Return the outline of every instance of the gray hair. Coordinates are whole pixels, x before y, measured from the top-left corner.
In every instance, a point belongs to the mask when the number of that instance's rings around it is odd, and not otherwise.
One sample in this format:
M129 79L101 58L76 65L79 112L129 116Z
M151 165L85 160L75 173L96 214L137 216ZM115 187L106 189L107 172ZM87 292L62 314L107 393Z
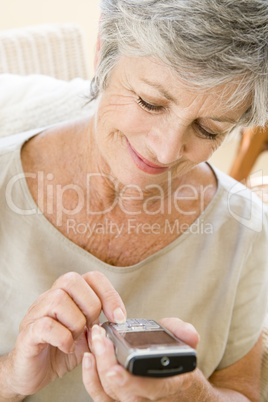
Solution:
M101 0L101 15L100 28L101 48L99 65L91 86L91 99L97 98L99 94L107 85L110 73L122 55L137 57L143 57L154 56L173 68L179 75L188 84L205 91L223 84L231 84L237 81L237 88L230 99L229 107L233 107L241 103L250 96L251 100L251 106L239 121L239 126L264 125L268 119L268 0Z

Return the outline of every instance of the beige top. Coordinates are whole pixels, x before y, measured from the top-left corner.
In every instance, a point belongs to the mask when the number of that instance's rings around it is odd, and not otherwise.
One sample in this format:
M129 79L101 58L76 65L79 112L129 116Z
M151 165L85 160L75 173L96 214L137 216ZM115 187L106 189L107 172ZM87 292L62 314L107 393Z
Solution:
M257 340L260 333L267 308L268 234L268 219L258 198L228 176L216 170L218 185L217 193L209 205L189 230L158 252L133 266L125 267L115 267L101 261L73 243L61 234L39 211L30 194L23 173L20 156L21 146L26 139L41 131L40 129L0 140L0 253L1 257L0 288L1 307L0 312L0 354L5 354L13 348L18 332L19 324L29 307L40 294L48 289L59 276L69 271L76 271L81 274L91 270L99 270L107 276L123 298L129 317L135 317L159 319L163 317L176 316L193 324L201 335L198 350L198 366L208 378L216 368L223 368L235 362L248 352ZM81 371L79 367L62 379L56 381L37 394L25 399L31 401L76 402L90 400L82 384ZM171 227L166 230L177 230Z

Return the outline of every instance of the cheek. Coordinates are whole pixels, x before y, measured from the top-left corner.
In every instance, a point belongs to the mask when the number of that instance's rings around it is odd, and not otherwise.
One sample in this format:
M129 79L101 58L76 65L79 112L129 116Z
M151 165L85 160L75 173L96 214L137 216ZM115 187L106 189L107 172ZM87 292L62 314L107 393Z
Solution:
M100 123L106 130L107 135L109 135L109 132L107 132L107 128L111 132L119 131L123 134L128 135L141 134L146 134L151 131L152 126L152 122L150 118L142 111L138 110L138 106L131 104L133 105L127 105L114 108L105 111L100 118ZM105 122L104 124L101 122Z
M126 134L147 134L151 129L151 125L150 121L137 112L131 112L133 113L126 114L122 114L120 117L119 125L122 132Z
M191 145L189 144L188 152L186 152L186 156L188 153L189 159L191 159L194 163L198 164L207 161L218 148L219 147L221 143L217 140L209 141L195 138L192 142Z
M215 141L211 141L210 148L210 150L209 159L213 154L223 143L225 139L226 135L223 135L221 136L217 139Z

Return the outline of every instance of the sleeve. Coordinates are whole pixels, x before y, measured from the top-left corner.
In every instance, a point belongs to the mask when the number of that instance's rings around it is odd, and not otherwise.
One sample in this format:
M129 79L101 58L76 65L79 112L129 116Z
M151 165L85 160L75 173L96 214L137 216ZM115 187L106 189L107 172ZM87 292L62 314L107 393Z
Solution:
M248 256L242 270L237 289L232 315L227 342L224 354L220 363L217 369L222 369L236 362L249 352L257 341L262 331L267 314L268 292L268 213L262 215L263 222L262 229L259 233L255 234L255 238L252 242L251 247L247 250L245 245L245 252Z

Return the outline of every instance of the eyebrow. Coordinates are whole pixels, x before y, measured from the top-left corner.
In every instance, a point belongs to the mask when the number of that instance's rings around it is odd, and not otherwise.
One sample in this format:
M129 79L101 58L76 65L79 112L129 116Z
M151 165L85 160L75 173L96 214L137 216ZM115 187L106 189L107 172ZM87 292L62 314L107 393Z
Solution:
M236 124L238 121L234 119L226 117L206 117L206 119L208 119L219 122L226 122L234 124Z
M174 103L177 104L177 102L173 96L167 91L166 90L162 85L158 83L152 82L146 78L142 78L142 82L157 89L165 98Z
M152 82L146 78L142 78L142 82L143 82L148 85L155 88L168 100L176 104L177 104L177 102L175 98L159 83ZM204 119L212 120L218 122L226 122L234 124L238 123L237 122L237 120L227 117L204 117Z

